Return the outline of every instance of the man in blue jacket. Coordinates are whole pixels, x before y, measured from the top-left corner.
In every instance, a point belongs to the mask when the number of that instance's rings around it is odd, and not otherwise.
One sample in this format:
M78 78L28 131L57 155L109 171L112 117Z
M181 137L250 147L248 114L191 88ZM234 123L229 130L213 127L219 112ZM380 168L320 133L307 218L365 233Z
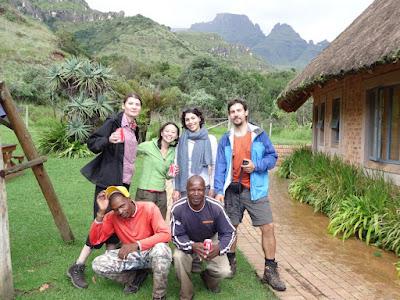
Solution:
M269 181L267 172L274 167L277 159L277 155L271 141L263 130L247 121L248 111L246 102L241 99L233 99L228 104L228 113L230 120L233 125L231 130L223 135L219 143L217 153L214 186L217 200L224 201L225 209L232 223L236 228L241 223L244 211L247 210L251 218L253 226L259 227L262 234L262 245L265 257L265 267L263 281L278 291L283 291L287 288L280 278L275 260L276 244L271 208L269 203L268 194ZM232 277L236 272L236 259L235 255L236 245L236 240L228 254Z

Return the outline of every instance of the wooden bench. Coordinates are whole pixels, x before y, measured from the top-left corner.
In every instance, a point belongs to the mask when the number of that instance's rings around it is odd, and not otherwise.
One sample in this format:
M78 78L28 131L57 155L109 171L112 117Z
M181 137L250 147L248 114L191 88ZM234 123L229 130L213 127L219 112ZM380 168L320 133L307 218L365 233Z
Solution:
M18 163L19 164L23 162L24 158L24 156L22 155L13 155L13 151L15 151L17 146L16 144L2 144L0 145L2 152L4 165L4 169L6 169L10 168L14 166Z

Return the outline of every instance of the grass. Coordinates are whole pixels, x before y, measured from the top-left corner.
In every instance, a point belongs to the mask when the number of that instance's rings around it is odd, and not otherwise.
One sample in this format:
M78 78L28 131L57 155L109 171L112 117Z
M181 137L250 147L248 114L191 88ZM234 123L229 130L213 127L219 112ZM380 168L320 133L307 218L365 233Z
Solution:
M51 54L57 47L56 38L52 32L43 24L25 16L22 16L14 10L4 6L6 13L11 14L15 19L11 18L7 18L7 14L0 16L0 41L7 41L0 44L0 67L1 79L11 84L22 81L22 75L32 67L41 66L48 66L52 63Z
M312 133L311 129L304 127L300 127L295 129L279 129L273 130L272 135L270 138L274 145L280 144L285 145L302 145L311 144ZM227 128L221 126L210 129L210 133L214 135L219 139L221 138L223 134L227 131ZM264 129L269 136L268 128L264 128Z
M65 275L66 269L76 259L85 240L91 221L94 186L79 173L80 169L89 159L64 159L50 158L45 165L76 239L73 243L66 244L61 239L45 201L31 170L26 170L24 174L7 182L6 186L8 201L12 262L14 283L18 299L108 299L118 297L123 297L122 287L114 282L95 276L90 267L87 268L86 274L90 284L88 290L79 290L73 287ZM199 275L194 275L194 280L196 299L265 299L274 298L273 294L257 279L254 270L244 258L242 254L238 253L239 272L234 279L222 281L222 294L214 295L206 290L202 285ZM172 267L169 276L168 299L178 299L179 287ZM152 281L147 279L142 289L135 295L135 299L151 299ZM98 249L92 256L88 266L93 258L103 252ZM137 165L137 173L142 168L140 159ZM136 190L134 184L130 191Z

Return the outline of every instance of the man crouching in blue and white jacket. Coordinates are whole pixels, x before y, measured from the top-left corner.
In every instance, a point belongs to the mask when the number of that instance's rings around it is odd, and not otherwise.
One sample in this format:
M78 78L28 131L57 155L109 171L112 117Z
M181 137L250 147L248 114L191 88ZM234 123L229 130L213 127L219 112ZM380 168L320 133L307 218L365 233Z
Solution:
M190 275L192 266L193 257L197 255L206 262L206 270L201 273L201 277L206 287L212 292L216 293L220 292L219 283L221 279L230 276L230 268L228 260L225 254L227 253L235 239L235 230L224 210L221 204L213 199L205 196L206 189L204 179L200 176L194 175L188 179L187 186L187 197L182 198L172 206L171 213L171 227L172 239L177 248L174 252L174 264L177 276L181 286L180 291L180 300L193 299L193 286Z
M233 99L228 104L228 116L233 125L231 130L222 137L218 146L215 171L214 184L216 195L215 200L223 201L226 212L235 228L242 222L244 212L246 209L252 219L252 225L260 228L262 236L262 246L265 258L265 265L263 281L276 290L283 291L287 288L280 278L275 260L276 243L271 209L268 196L269 182L268 171L276 165L277 155L273 146L266 133L260 128L248 122L248 111L246 102L242 99ZM227 254L233 276L236 271L236 258L235 254L236 240Z

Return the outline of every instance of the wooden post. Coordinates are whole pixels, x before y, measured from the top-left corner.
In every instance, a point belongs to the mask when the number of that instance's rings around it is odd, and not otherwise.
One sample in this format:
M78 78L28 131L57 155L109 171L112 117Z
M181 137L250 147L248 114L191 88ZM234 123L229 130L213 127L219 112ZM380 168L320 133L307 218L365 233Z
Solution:
M42 163L38 165L32 166L32 170L37 180L51 212L56 225L57 226L64 241L71 241L75 239L57 197L50 179ZM29 161L39 158L39 155L34 145L30 134L26 128L22 119L18 112L14 102L8 90L3 82L0 82L0 90L1 94L0 101L6 113L10 123L28 160Z
M5 182L4 178L0 178L0 299L8 300L13 298L14 291L13 286L12 270L10 250L9 233L8 215L7 206L7 199L6 195ZM0 169L3 169L3 158L0 152Z
M273 136L272 135L272 122L270 122L269 127L269 137Z

